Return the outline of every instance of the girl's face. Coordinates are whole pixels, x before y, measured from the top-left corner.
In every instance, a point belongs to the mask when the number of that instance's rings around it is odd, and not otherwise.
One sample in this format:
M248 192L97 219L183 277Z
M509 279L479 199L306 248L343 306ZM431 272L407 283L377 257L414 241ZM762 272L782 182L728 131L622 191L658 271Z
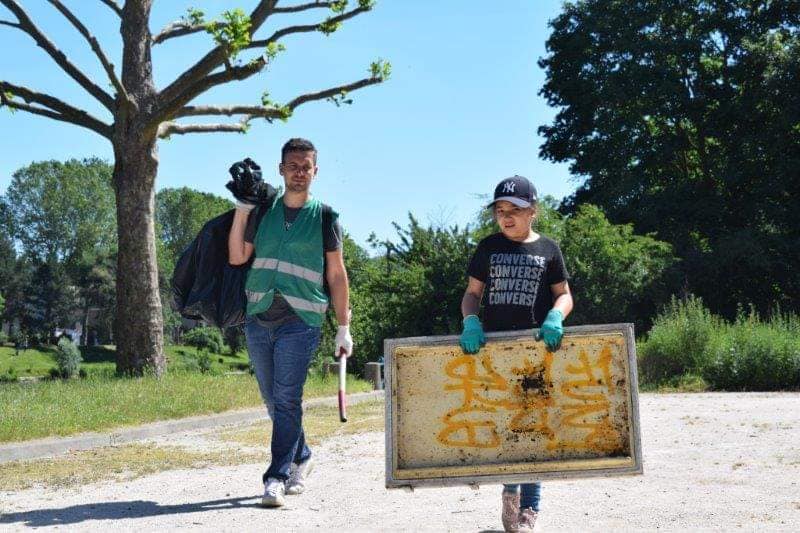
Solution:
M510 202L506 201L497 201L494 206L494 213L495 219L501 230L504 235L511 240L519 241L523 241L529 237L532 223L536 213L535 207L524 208L516 206Z

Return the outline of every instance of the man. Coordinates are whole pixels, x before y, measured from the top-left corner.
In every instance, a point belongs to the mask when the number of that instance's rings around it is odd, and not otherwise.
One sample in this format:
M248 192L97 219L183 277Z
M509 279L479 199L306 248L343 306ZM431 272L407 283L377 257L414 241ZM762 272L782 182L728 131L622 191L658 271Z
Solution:
M229 262L234 265L244 264L254 255L254 260L246 279L247 308L245 330L248 351L262 395L272 420L271 463L262 478L265 487L262 506L279 507L285 504L284 494L298 494L304 491L306 478L314 466L302 426L302 394L309 364L319 343L322 323L330 299L324 289L323 275L327 281L338 324L335 356L351 356L352 341L349 329L349 286L342 253L342 233L337 214L310 195L309 188L318 172L316 148L309 140L291 138L282 148L279 172L284 179L284 193L255 210L252 191L231 188L237 197L236 209L229 237Z

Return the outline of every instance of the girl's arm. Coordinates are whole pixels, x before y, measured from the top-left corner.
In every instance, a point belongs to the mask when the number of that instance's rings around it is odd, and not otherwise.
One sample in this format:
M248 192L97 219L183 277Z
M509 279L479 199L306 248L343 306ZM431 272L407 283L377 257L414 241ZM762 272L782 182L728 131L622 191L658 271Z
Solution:
M573 308L573 301L568 283L566 280L562 282L550 285L551 292L554 299L553 309L556 309L560 311L565 320ZM463 302L462 304L462 310L463 308Z

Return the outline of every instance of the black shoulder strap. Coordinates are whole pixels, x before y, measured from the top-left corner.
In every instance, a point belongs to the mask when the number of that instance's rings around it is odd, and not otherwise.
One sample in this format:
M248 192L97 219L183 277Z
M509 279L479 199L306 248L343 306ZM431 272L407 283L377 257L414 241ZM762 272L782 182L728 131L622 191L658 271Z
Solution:
M322 221L323 243L325 238L326 232L331 231L332 219L332 209L329 205L322 203ZM330 298L330 291L327 280L327 276L323 274L323 292ZM324 244L323 246L323 272L327 273L327 256L324 251Z
M322 202L322 220L323 236L327 230L329 232L332 225L332 208L328 205Z
M257 204L256 208L254 209L254 213L251 213L251 216L255 216L256 220L255 225L256 231L258 231L258 227L263 219L267 211L268 211L263 204Z

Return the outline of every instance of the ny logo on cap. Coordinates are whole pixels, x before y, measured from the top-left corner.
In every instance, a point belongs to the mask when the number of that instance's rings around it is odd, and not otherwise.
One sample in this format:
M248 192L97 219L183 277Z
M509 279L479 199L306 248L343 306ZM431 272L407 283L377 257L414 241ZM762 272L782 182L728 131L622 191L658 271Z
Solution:
M515 189L516 183L512 181L508 181L504 183L503 190L504 193L514 193Z

